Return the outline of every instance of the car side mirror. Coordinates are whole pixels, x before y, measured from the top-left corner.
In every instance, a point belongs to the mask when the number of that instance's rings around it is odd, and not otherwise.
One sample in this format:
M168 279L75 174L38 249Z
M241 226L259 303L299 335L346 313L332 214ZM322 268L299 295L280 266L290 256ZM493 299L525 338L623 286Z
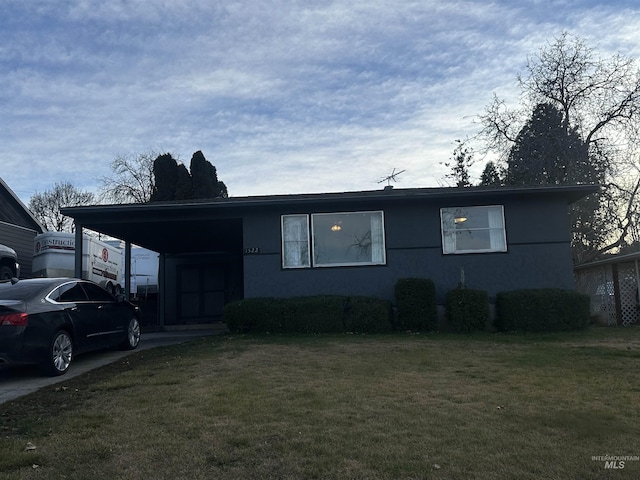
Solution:
M125 301L125 295L121 293L120 293L116 295L116 299L118 303Z

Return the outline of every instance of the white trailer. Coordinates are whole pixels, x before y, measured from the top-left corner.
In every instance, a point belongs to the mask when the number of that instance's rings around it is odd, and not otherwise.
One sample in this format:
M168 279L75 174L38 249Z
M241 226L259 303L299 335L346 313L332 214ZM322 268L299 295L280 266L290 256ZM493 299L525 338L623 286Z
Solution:
M35 237L34 242L33 277L75 277L75 234L63 232L46 232ZM120 293L122 289L122 275L123 257L121 250L88 235L83 235L82 278L93 281L115 294Z
M131 250L130 273L130 294L134 297L146 298L148 294L154 294L158 292L159 253L136 245L132 245ZM122 257L125 258L125 249L121 240L106 240L105 242L121 251ZM123 261L121 272L121 278L125 279L125 266Z
M158 293L158 279L159 257L158 253L142 247L132 246L131 253L131 293L135 296L144 298L149 294Z

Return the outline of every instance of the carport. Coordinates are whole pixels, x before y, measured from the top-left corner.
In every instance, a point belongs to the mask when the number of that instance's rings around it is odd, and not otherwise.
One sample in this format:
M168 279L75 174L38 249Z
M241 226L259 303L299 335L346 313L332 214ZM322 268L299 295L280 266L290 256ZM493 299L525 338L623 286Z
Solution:
M209 200L205 202L178 202L119 205L101 205L64 208L61 213L74 218L76 227L76 246L82 246L82 235L85 230L90 230L125 241L125 292L129 291L131 256L131 245L137 245L160 253L158 279L159 285L157 325L161 326L195 324L208 324L221 321L223 304L243 296L243 224L241 216L234 216L232 205ZM82 248L76 248L75 275L81 276Z

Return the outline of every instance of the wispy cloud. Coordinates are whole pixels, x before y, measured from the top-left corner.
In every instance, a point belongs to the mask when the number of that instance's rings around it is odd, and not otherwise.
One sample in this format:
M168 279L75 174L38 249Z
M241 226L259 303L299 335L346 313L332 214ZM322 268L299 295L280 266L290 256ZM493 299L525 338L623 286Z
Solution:
M586 1L400 1L356 0L281 1L139 0L65 0L60 2L7 0L0 5L0 97L3 117L0 127L1 176L26 202L32 193L49 188L57 181L69 180L81 188L97 189L97 178L109 174L109 162L121 153L142 153L153 149L172 152L187 161L195 150L202 150L235 195L378 188L376 182L394 168L406 169L399 186L435 186L446 172L440 163L450 157L454 140L475 133L474 118L495 93L516 101L515 76L523 69L527 57L564 30L583 36L606 52L621 51L631 56L640 56L640 11L631 0L608 5Z

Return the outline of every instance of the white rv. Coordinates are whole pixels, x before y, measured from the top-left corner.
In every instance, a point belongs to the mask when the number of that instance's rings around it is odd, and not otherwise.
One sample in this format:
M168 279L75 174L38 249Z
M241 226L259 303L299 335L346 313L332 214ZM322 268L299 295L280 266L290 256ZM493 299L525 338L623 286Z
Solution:
M34 242L33 277L75 277L75 234L63 232L46 232L35 237ZM120 293L122 289L121 274L123 262L123 257L121 250L88 235L83 235L82 278L93 281L115 294Z

